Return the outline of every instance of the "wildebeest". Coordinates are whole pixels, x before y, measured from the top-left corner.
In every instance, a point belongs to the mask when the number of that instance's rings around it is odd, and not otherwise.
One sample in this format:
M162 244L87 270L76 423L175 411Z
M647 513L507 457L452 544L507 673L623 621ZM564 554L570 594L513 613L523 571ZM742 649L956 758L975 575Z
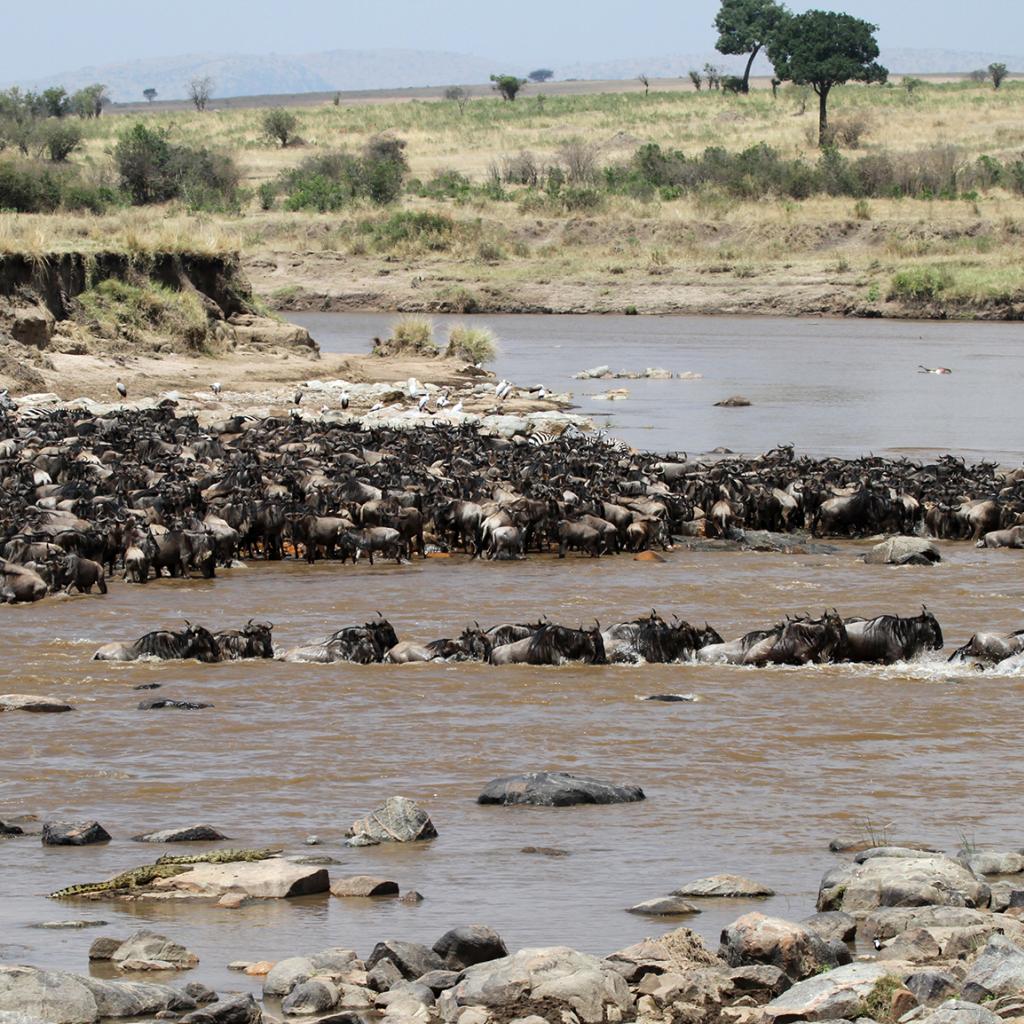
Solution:
M350 662L360 664L382 663L387 652L399 644L398 637L390 623L383 618L363 625L344 627L318 643L292 648L277 656L280 661L295 663L321 663Z
M589 664L606 664L607 660L599 624L590 630L575 629L546 623L529 637L493 649L490 658L491 664L500 665L523 663L533 665L559 665L571 662L581 662Z
M241 629L219 631L214 634L221 656L221 660L264 659L272 658L274 654L272 638L273 624L269 622L256 622L251 620Z
M700 649L714 643L722 643L722 637L706 623L702 630L678 620L669 625L653 609L650 616L608 626L601 635L609 663L673 663L692 660Z
M995 665L1019 654L1024 651L1024 629L1005 634L976 633L963 645L955 650L949 657L949 662L969 662L982 666Z
M126 662L146 658L165 660L196 660L207 663L214 663L222 660L221 649L214 635L203 626L195 626L186 622L185 628L179 631L159 630L148 633L131 643L112 643L105 645L94 653L93 660Z
M847 639L847 660L855 662L890 664L898 661L909 660L928 650L940 650L944 643L941 629L936 617L923 606L919 616L905 618L893 615L884 615L869 619L846 619L845 624Z

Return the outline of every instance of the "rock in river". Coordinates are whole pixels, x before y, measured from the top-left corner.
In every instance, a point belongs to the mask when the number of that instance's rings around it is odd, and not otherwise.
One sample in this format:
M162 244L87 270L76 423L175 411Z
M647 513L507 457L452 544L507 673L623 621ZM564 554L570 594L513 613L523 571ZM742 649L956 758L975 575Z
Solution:
M885 564L894 565L932 565L941 561L941 555L936 545L929 540L913 537L897 536L889 539L871 548L863 557L864 563L875 565Z
M490 782L477 799L479 804L525 804L541 806L567 806L579 804L610 804L641 801L646 797L640 786L620 785L588 777L561 772L547 772L541 771L503 777Z
M776 891L760 883L740 875L730 874L719 874L692 881L673 891L672 895L689 898L727 898L731 899L752 898L764 898L774 896Z
M81 846L109 842L111 838L109 834L97 821L81 823L55 822L48 822L43 825L42 834L42 845L47 846Z
M364 837L375 842L412 842L436 838L438 834L427 812L414 801L403 797L392 797L364 818L355 820L348 833L354 840L361 841ZM362 842L353 842L349 845L362 845Z
M445 933L433 946L433 950L444 962L446 968L450 970L460 970L481 963L502 958L508 955L506 944L499 934L491 928L481 925L472 925L452 929Z
M195 966L199 961L198 956L183 946L161 935L146 930L142 930L134 934L120 945L108 958L116 964L122 964L133 961L157 961L170 964L173 969L185 970Z
M394 881L366 875L358 875L335 880L331 885L330 890L333 895L339 897L362 897L395 896L399 894L399 884Z
M156 880L155 887L160 890L181 892L196 896L216 899L228 893L235 893L254 898L285 898L327 892L329 888L329 873L323 868L299 865L285 860L271 859L257 862L201 863L181 874Z
M365 962L366 970L370 970L383 961L390 961L405 980L413 981L430 972L445 969L446 965L440 956L429 947L416 943L393 940L385 940L376 944Z
M72 706L56 698L21 694L6 694L0 696L0 712L18 710L39 713L54 713L67 712L73 710Z
M165 843L207 841L221 841L229 838L211 826L201 824L179 828L165 829L132 837L132 841L148 843Z
M674 896L668 896L644 901L628 908L628 912L636 914L652 916L681 916L701 913L700 909L682 898Z

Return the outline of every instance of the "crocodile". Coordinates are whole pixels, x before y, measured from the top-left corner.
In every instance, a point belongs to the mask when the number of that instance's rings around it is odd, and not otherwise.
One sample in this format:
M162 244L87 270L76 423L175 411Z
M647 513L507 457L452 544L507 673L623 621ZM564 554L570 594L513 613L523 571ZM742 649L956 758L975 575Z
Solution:
M51 893L48 897L58 899L76 896L83 896L143 888L159 878L171 877L189 871L193 865L205 863L224 863L261 861L275 856L281 852L281 848L265 848L261 849L221 849L193 855L166 855L159 858L155 863L141 866L125 871L105 881L72 885Z

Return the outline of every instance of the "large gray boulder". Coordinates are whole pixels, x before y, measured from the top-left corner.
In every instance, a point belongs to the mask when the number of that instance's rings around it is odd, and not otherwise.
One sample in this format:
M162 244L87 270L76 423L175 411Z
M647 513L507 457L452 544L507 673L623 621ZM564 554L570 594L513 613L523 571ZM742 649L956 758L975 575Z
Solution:
M595 957L564 947L524 949L511 956L469 967L460 983L440 996L439 1005L443 1018L453 1019L459 1007L476 1006L497 1008L549 998L569 1003L580 1019L588 1024L595 1024L612 1018L608 1013L618 1014L616 1019L632 1019L633 1002L628 986L620 973Z
M0 964L0 1011L15 1011L42 1019L51 1024L93 1024L100 1019L95 996L81 979L66 972L42 971L29 967Z
M740 875L724 873L693 880L673 891L672 895L688 898L727 898L731 899L750 898L766 898L776 895L774 890L760 883Z
M285 997L298 985L317 975L317 968L310 957L289 957L276 962L264 978L263 987L264 996Z
M719 955L732 967L759 964L773 965L781 969L794 981L801 980L824 969L834 968L838 963L835 953L819 935L802 925L755 912L740 917L722 931Z
M63 822L48 822L43 825L41 838L43 846L81 846L109 842L112 836L96 821L75 823Z
M713 968L725 974L725 965L707 946L699 935L688 928L680 927L656 937L649 938L610 954L605 962L631 983L647 974L685 973L701 968Z
M865 564L914 565L932 565L941 561L941 555L936 545L931 541L916 537L898 536L889 539L871 548L863 557Z
M287 860L272 859L256 862L235 862L222 864L202 863L181 874L156 880L155 885L158 889L185 893L194 896L215 899L230 893L261 899L284 898L328 892L330 883L328 872L321 867L296 864Z
M540 771L502 777L489 783L478 798L478 803L507 805L524 804L539 806L567 806L581 804L610 804L641 801L646 797L639 786L617 784L571 773Z
M431 948L421 944L388 939L378 942L365 962L366 969L370 970L382 961L390 961L398 970L404 979L413 981L430 972L443 969L447 966L444 960Z
M832 911L814 914L800 922L806 927L820 936L826 941L832 941L837 940L845 942L851 941L855 938L857 927L857 921L853 916L840 911Z
M83 976L80 982L90 990L94 998L100 1018L114 1018L137 1017L159 1013L166 1011L175 1013L196 1010L197 1002L186 994L166 985L136 982L102 980Z
M989 888L968 870L950 858L938 856L908 858L878 856L861 863L839 866L826 874L821 883L817 903L818 911L843 910L849 913L872 910L878 907L901 907L935 905L986 907L989 901Z
M958 861L977 875L1014 875L1024 872L1024 854L1016 850L1006 851L983 849L963 853L957 857Z
M976 909L957 906L940 906L926 905L913 907L879 907L863 918L862 934L869 938L876 937L885 940L906 931L920 928L937 929L955 929L974 928L997 923L1004 926L1010 923L1010 918L994 920L992 914Z
M973 1003L957 1000L949 1000L939 1006L929 1014L916 1018L915 1024L1002 1024L1003 1018L989 1010Z
M763 1010L764 1018L768 1023L799 1020L820 1021L844 1018L853 1020L860 1016L863 1003L877 981L889 973L890 966L864 962L859 962L843 966L800 982L766 1005Z
M251 994L224 999L180 1018L179 1024L263 1024L264 1018L261 1010Z
M984 948L969 969L964 979L962 990L963 998L973 1003L979 1003L988 997L1024 993L1024 950L1002 934L992 934Z
M433 945L433 952L443 960L445 968L457 971L476 964L499 959L508 955L508 950L504 941L496 931L484 925L470 925L449 930Z
M354 822L348 834L356 840L367 839L378 842L409 842L435 839L438 834L427 812L414 801L403 797L391 797L367 816Z
M202 841L220 841L229 838L211 826L201 824L161 830L132 837L134 842L155 843L197 842Z
M48 1024L42 1018L17 1011L0 1011L0 1024Z
M196 954L164 936L143 929L131 936L112 952L108 958L116 964L123 964L127 961L158 961L171 964L175 969L184 970L193 967L200 962ZM91 955L89 959L100 959Z
M282 1002L282 1011L287 1015L311 1015L329 1011L337 1005L340 994L337 987L328 978L312 978L297 985Z

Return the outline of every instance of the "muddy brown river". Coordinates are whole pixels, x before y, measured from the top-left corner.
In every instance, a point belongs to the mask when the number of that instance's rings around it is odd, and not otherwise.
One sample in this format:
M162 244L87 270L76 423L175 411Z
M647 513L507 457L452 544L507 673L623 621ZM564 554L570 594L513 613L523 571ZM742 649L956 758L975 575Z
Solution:
M747 873L779 891L762 908L793 919L810 914L832 837L928 840L952 849L966 839L1020 846L1019 805L1024 779L1015 715L1021 679L948 668L941 658L887 668L750 669L700 666L500 668L472 664L358 667L267 663L114 665L89 661L97 645L189 619L221 629L257 616L273 619L278 646L311 640L382 610L405 639L447 636L473 618L484 624L547 614L566 623L632 618L651 609L711 623L727 638L790 613L835 606L844 614L915 613L925 601L943 623L948 651L976 629L1006 630L1024 625L1021 553L945 544L942 566L899 569L863 566L855 544L826 557L675 551L663 565L629 559L536 558L512 565L443 558L404 566L262 564L222 573L217 580L112 586L110 596L49 599L41 606L0 608L0 691L55 694L76 705L69 715L0 715L0 818L99 819L115 838L105 847L43 849L37 836L0 842L0 959L85 971L87 948L97 934L125 935L142 926L157 929L198 952L202 963L189 975L227 989L259 986L225 968L232 959L273 959L336 945L367 952L385 937L432 942L450 926L480 921L497 928L511 947L561 943L601 954L679 923L630 915L624 909L702 875L724 871ZM202 822L215 825L241 845L275 845L337 857L332 874L380 873L425 896L420 905L319 897L226 909L182 903L48 901L43 894L64 885L107 877L166 851L128 841L136 832ZM542 768L572 770L642 785L649 799L639 804L563 809L478 807L474 799L486 782L504 773ZM428 807L441 837L427 844L347 849L342 836L351 821L394 793L413 797ZM709 903L690 924L710 939L751 904ZM212 702L202 711L139 711L137 701L155 695ZM32 925L62 919L106 920L103 930L43 931ZM695 703L642 703L638 695L692 691ZM555 858L520 852L525 846L558 847L569 855ZM324 841L314 852L301 844L312 832Z

